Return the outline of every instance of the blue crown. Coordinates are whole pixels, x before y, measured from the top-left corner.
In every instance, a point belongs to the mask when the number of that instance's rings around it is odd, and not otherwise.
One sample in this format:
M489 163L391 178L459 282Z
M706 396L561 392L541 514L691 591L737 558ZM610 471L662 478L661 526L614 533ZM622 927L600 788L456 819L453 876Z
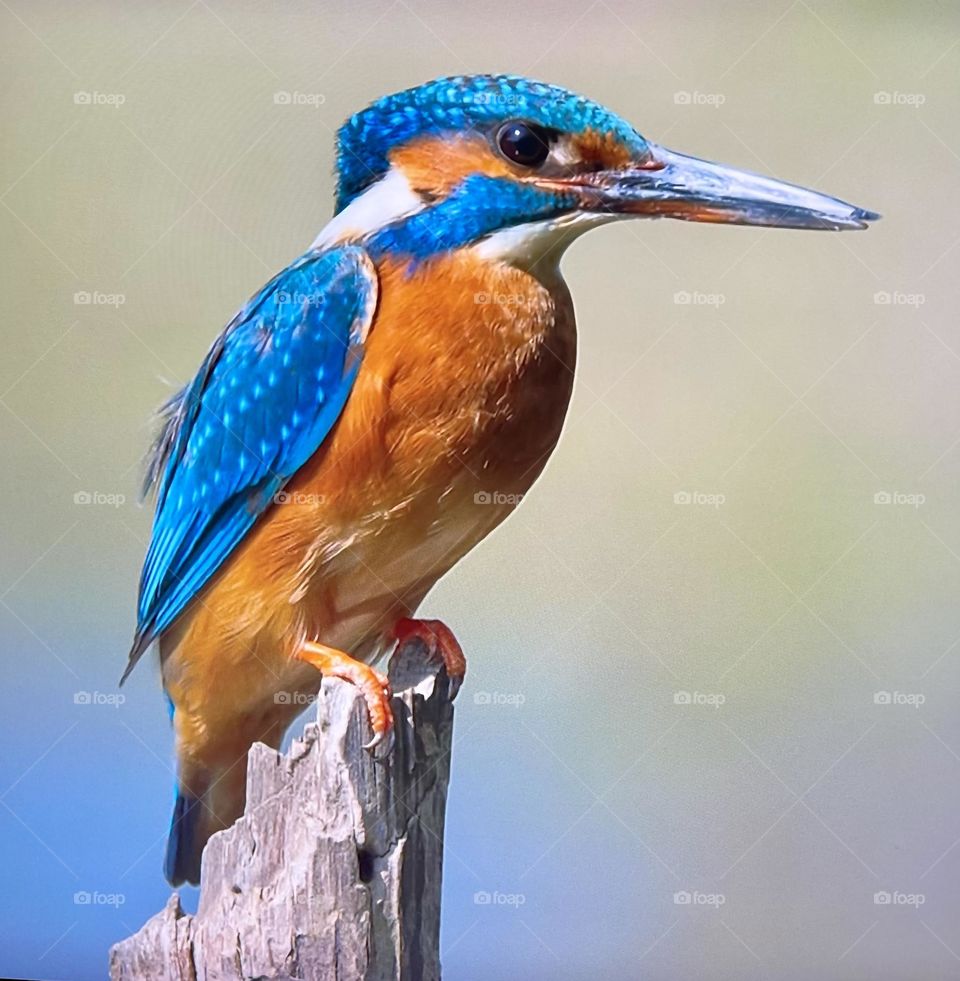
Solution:
M337 213L367 187L385 174L388 168L388 154L391 149L421 135L485 128L498 121L515 117L525 119L545 127L573 133L589 130L609 133L639 154L646 149L646 142L628 123L604 107L563 88L513 75L463 75L442 78L381 98L349 118L340 128L337 135L337 167L339 176L336 207Z

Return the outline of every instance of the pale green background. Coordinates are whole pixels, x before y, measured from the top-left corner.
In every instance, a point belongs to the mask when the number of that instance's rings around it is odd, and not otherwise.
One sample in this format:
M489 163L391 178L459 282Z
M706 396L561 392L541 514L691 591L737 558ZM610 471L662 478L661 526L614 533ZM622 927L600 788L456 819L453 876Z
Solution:
M664 145L819 187L886 215L870 232L837 236L655 222L603 229L574 246L564 265L579 313L583 354L569 424L557 454L523 508L433 591L424 608L455 626L471 660L460 702L449 812L443 943L447 979L924 979L960 977L960 605L960 340L958 336L960 11L952 3L705 2L485 3L59 3L1 0L4 148L0 187L5 348L0 363L0 405L5 451L0 623L5 741L0 786L4 881L0 973L45 978L102 978L108 943L130 932L166 901L160 862L171 797L170 738L152 664L135 672L121 707L73 704L76 691L115 694L133 624L135 589L151 515L133 504L153 406L191 374L216 331L250 293L308 244L331 213L332 134L342 117L376 96L446 73L505 70L554 80L605 102ZM923 707L874 704L877 690L924 695ZM874 904L876 891L924 895L921 907ZM77 290L124 295L123 306L75 304ZM724 695L722 707L673 704L682 691ZM274 104L279 91L322 95L317 108ZM674 504L676 492L724 495L722 506ZM74 104L76 92L123 95L123 106ZM675 904L681 891L723 895L723 906ZM126 496L125 504L73 504L81 491ZM923 505L873 503L879 492L925 496ZM722 296L721 305L675 303L677 292ZM482 693L522 696L523 704L482 704ZM477 904L481 892L520 897L511 904ZM875 303L875 293L911 295L916 303Z

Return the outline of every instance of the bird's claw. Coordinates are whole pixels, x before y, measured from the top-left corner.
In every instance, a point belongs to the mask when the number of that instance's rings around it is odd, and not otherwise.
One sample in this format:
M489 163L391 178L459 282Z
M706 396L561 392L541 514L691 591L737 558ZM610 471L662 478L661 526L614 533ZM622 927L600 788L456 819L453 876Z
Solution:
M395 741L393 712L391 704L392 692L388 677L371 667L364 681L358 685L366 703L370 725L373 733L371 739L362 746L380 760L390 755Z
M363 747L381 757L388 756L393 746L394 719L391 704L392 693L390 683L386 675L338 650L317 642L306 642L297 656L319 670L324 676L336 677L353 684L359 691L365 701L373 736Z
M370 753L377 760L383 760L389 757L393 751L396 739L394 726L392 726L384 732L375 732L369 741L363 744L362 748Z
M452 631L440 620L403 618L397 621L393 631L398 649L410 640L418 640L424 645L430 657L443 662L449 682L449 695L451 702L456 696L464 679L466 668L466 661L461 647Z

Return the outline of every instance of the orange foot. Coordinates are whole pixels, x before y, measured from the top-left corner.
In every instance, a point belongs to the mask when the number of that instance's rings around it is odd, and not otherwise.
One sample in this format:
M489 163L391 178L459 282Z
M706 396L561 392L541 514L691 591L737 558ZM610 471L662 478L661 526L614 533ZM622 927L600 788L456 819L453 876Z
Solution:
M390 702L391 690L387 677L380 672L340 651L317 642L306 642L298 653L298 658L310 664L326 676L336 677L351 683L359 689L365 700L374 737L363 748L373 750L386 740L384 749L388 750L392 740L394 720Z
M401 618L394 626L393 633L399 647L411 639L417 639L423 642L431 657L442 659L450 684L450 698L455 698L465 676L466 662L461 646L450 629L441 620Z

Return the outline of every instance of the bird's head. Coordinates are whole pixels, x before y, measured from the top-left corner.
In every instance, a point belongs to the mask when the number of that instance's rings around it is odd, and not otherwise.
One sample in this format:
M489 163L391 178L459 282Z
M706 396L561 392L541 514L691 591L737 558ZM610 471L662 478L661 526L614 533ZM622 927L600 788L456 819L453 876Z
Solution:
M616 219L669 217L691 221L835 230L863 228L878 215L809 189L670 151L645 139L631 125L607 108L557 86L505 74L447 77L383 98L348 119L339 130L337 144L338 192L336 216L317 242L363 240L374 253L392 253L416 261L475 244L495 254L532 259L590 227Z

